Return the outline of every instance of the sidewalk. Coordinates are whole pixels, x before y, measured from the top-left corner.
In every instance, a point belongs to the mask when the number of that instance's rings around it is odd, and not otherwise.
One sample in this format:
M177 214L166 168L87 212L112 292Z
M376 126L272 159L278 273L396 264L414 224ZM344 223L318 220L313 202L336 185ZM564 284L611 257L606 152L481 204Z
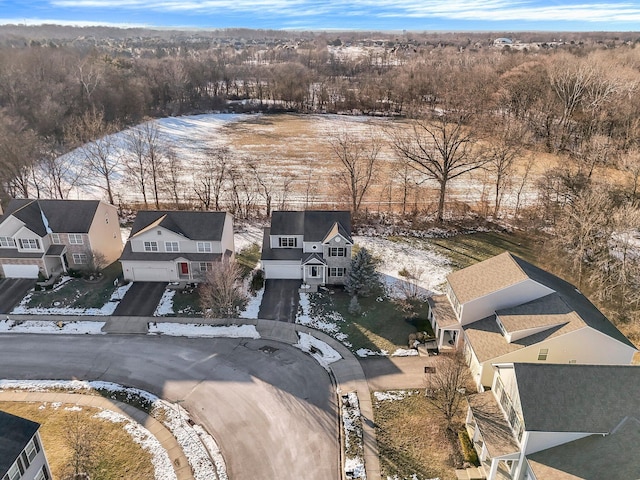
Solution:
M183 451L174 436L164 425L137 408L118 401L99 396L78 394L78 393L44 392L30 392L18 390L0 392L0 401L17 402L51 403L56 402L67 404L99 408L112 411L121 414L142 425L156 438L167 452L178 480L194 480L190 465Z

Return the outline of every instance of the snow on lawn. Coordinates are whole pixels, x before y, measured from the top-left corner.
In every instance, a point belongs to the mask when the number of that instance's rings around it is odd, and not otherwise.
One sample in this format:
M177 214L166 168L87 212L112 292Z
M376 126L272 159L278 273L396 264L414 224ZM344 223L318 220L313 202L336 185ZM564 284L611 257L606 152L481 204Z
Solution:
M175 313L173 307L173 298L176 293L176 289L166 289L163 294L160 301L153 314L153 316L159 316L174 315Z
M12 314L50 315L75 315L98 316L107 316L112 315L118 305L132 284L131 282L123 286L117 288L112 294L108 302L100 308L82 308L60 307L29 307L27 306L32 296L32 292L25 296L19 305L12 310Z
M399 295L400 286L404 281L400 276L398 272L406 268L411 269L415 267L423 272L417 283L423 295L428 296L439 291L440 286L445 282L447 276L452 270L449 259L430 249L425 243L415 239L411 240L403 238L393 241L381 237L365 236L355 236L354 241L358 246L367 248L373 256L380 260L377 269L383 281L388 287L391 295Z
M191 420L187 411L178 405L169 403L146 391L109 382L97 381L89 381L31 380L0 380L0 391L7 389L17 389L29 391L68 390L104 390L115 394L125 395L131 401L141 398L150 404L155 416L168 428L176 439L188 460L191 466L195 480L227 480L226 465L214 440L211 436L201 437L202 429L196 429L191 426ZM210 458L215 458L215 463Z
M0 333L30 333L53 334L103 334L102 329L106 322L81 321L75 322L34 321L24 321L20 322L8 320L0 321Z
M388 350L373 351L365 348L361 348L356 351L356 353L359 357L364 358L370 356L389 356ZM398 348L390 355L393 357L419 356L418 351L413 349L408 349Z
M261 305L264 292L264 287L256 292L255 296L250 296L246 307L244 311L240 313L240 318L249 319L258 319L259 310Z
M402 400L408 396L419 393L419 391L392 390L387 391L378 391L374 392L374 396L376 400L381 402L384 401L395 401Z
M222 337L231 338L248 338L257 339L261 338L254 325L240 325L218 326L189 323L185 324L164 322L149 323L149 330L148 334L159 334L171 336L176 336L208 338Z
M263 235L263 227L251 224L244 224L239 226L235 225L237 229L234 232L234 244L236 253L238 253L254 244L262 245Z
M296 319L296 323L314 328L328 334L348 347L352 347L351 343L347 341L348 336L340 331L338 324L344 322L344 320L340 313L334 311L320 317L311 315L311 304L309 294L305 293L299 293L299 310Z
M348 478L357 478L366 479L366 473L363 459L364 455L364 448L361 413L358 398L356 392L350 392L342 397L342 405L341 409L344 432L345 464L345 472Z
M341 355L329 345L306 333L300 332L298 333L299 339L298 343L293 346L303 351L311 354L318 362L323 367L328 370L330 364L342 359Z
M131 437L134 441L151 454L151 460L154 467L154 480L172 480L177 478L167 451L156 438L145 428L136 422L131 421L129 418L121 414L108 410L102 410L93 417L116 423L124 423L124 429Z

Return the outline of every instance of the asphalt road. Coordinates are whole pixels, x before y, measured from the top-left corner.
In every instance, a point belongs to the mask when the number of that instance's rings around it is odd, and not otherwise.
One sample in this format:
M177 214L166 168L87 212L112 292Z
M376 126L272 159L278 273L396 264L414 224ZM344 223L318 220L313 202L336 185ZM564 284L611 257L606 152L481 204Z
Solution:
M168 284L164 282L134 282L116 308L112 316L152 316Z
M24 297L29 290L35 286L35 280L31 279L0 279L0 313L5 314L10 312Z
M72 336L22 335L0 335L0 378L23 379L77 379L110 381L147 390L171 401L177 401L190 412L195 421L205 427L216 439L226 460L229 477L234 480L300 480L316 480L339 479L338 415L334 388L326 371L309 356L290 346L266 340L228 339L191 339L176 337L132 336Z
M299 289L301 285L301 280L269 279L265 281L265 288L258 316L257 318L282 321L291 323L295 322L299 300Z

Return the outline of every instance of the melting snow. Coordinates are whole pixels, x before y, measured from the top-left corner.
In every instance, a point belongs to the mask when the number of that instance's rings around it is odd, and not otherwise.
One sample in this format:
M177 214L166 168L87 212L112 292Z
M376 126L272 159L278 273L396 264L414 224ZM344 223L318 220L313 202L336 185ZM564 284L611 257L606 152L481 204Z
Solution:
M153 316L162 316L171 315L175 314L173 307L173 298L176 293L176 289L166 289L163 294L160 301L153 314Z
M264 287L258 291L257 291L255 296L249 296L249 300L245 309L240 315L240 318L249 319L257 319L264 292Z
M241 325L219 326L196 324L186 324L163 322L149 324L149 334L162 334L172 336L199 337L206 338L222 337L231 338L250 338L257 339L261 337L254 325Z
M379 401L396 401L401 400L411 395L419 393L419 391L391 390L387 391L378 391L374 392L374 397Z
M0 333L29 333L52 334L103 334L102 329L106 322L83 321L71 322L39 321L28 321L16 322L9 320L0 321Z
M299 342L293 346L303 351L311 354L324 368L328 370L330 364L342 359L341 355L329 345L306 333L299 332Z

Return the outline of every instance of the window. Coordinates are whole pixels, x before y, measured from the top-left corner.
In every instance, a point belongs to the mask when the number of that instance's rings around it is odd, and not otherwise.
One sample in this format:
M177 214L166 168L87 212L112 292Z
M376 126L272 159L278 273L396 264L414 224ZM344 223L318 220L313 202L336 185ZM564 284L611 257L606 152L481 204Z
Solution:
M212 251L212 246L211 242L197 242L197 251L200 253L211 253Z
M27 445L25 449L25 454L26 452L29 461L28 463L30 464L36 456L38 452L34 443L32 439Z
M38 473L35 478L35 480L50 480L50 475L46 467L47 466L43 466L41 470Z
M346 255L346 248L344 247L330 247L329 250L329 256L334 257L345 257Z
M547 348L543 349L540 349L539 352L538 357L538 361L546 361L548 356L549 349L545 349Z
M12 237L9 237L4 236L0 237L0 247L6 247L15 248L15 242Z
M61 242L60 235L57 233L51 233L51 240L53 244L61 244Z
M279 247L288 248L296 248L297 246L297 238L293 237L279 237Z
M40 249L40 243L38 239L19 239L19 242L20 248L25 249Z
M158 243L155 241L145 241L144 244L144 251L149 252L157 252L158 250Z
M17 462L12 465L7 474L8 479L11 480L16 480L20 478L21 476L20 470L18 466L18 462Z
M175 241L170 241L172 242L165 242L165 251L168 252L179 252L179 242Z
M88 263L88 259L87 254L81 253L73 253L72 255L74 263L75 264L86 264Z
M570 359L568 363L571 364L575 364L578 362L574 359L571 360Z
M83 240L83 235L81 234L68 234L69 242L69 244L76 245L81 245L84 243Z
M341 268L331 267L329 270L329 276L332 277L342 277L344 276L346 272L346 268L340 267Z
M210 262L200 262L199 267L200 271L205 272L212 271L212 263Z

